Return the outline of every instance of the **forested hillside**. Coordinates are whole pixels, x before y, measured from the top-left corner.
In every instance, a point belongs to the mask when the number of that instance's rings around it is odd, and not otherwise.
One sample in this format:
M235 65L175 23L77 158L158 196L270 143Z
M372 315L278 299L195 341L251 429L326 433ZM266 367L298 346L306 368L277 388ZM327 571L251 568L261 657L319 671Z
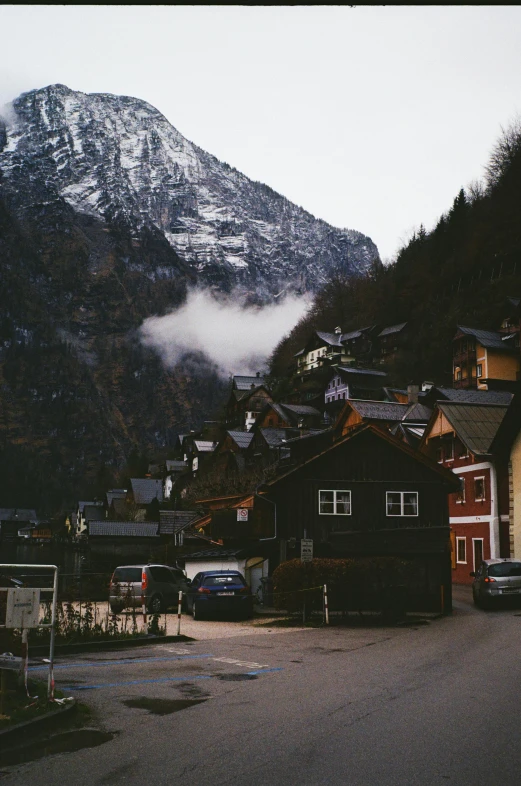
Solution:
M505 296L521 296L521 124L516 124L503 133L492 151L483 182L461 190L446 214L442 215L432 232L426 232L422 226L399 252L395 261L387 267L376 261L367 274L351 280L336 277L317 295L312 310L278 346L271 359L271 372L274 377L284 377L293 355L302 347L312 329L333 330L338 324L345 331L373 324L389 325L407 321L413 326L411 351L402 355L392 371L393 381L399 384L427 379L446 384L451 383L451 341L457 323L494 330L505 314Z

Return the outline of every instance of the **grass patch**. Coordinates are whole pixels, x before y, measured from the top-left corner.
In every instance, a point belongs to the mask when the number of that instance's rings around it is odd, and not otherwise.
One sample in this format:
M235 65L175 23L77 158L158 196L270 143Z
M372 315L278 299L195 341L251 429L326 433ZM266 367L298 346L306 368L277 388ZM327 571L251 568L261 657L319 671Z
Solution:
M4 696L3 709L4 716L0 718L0 731L20 723L32 720L47 713L60 710L63 705L48 701L47 694L47 682L30 680L28 684L29 693L32 698L28 697L24 687L18 686L15 673L5 680L7 692ZM56 689L55 698L63 698L64 694Z

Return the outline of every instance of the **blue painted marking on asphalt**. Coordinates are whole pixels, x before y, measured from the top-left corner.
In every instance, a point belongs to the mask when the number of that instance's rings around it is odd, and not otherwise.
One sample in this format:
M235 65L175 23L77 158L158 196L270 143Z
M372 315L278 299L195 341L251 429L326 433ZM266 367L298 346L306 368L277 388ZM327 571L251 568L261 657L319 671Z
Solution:
M173 681L200 680L203 679L212 679L213 675L188 675L190 676L178 677L171 677L137 680L128 681L113 683L108 683L96 685L78 685L64 686L61 690L75 691L100 689L136 685L158 683L163 683Z
M94 685L73 685L60 687L62 690L69 691L95 690L99 689L121 687L133 685L152 684L162 683L174 681L199 680L215 679L217 675L188 675L181 677L169 677L149 679L134 680L114 683L109 683ZM256 671L248 672L247 675L255 675L270 672L282 671L284 668L270 668Z
M215 656L211 654L183 655L169 657L164 657L128 659L118 659L108 661L90 662L86 662L59 664L54 665L54 670L61 669L79 668L92 667L99 667L119 665L137 664L149 662L170 661L175 661L189 659L211 658ZM48 670L49 666L47 663L42 665L29 667L28 671Z

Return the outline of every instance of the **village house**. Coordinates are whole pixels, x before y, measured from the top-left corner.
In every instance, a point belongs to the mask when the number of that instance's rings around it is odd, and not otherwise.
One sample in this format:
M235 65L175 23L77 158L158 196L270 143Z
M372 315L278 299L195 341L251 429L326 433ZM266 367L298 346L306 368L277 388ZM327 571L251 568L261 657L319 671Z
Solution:
M79 501L75 510L72 514L72 530L75 537L79 537L86 532L89 521L94 520L98 520L105 517L105 506L103 501L96 500L92 501Z
M508 409L507 405L484 403L471 403L463 401L439 401L436 405L420 446L420 450L454 473L459 483L459 489L449 497L449 510L453 556L453 582L469 584L473 581L469 574L477 569L483 559L510 557L508 475L508 462L493 455L492 444Z
M379 358L381 364L386 365L392 362L396 357L399 352L408 348L409 338L409 326L407 322L385 327L377 336L377 340L379 348Z
M18 530L25 527L35 527L38 523L38 518L35 509L9 508L0 508L0 537L1 541L14 540L18 537Z
M250 389L238 388L233 388L225 408L225 419L227 427L249 431L254 423L259 413L266 404L273 401L273 399L267 387L263 385L257 386L252 382Z
M285 404L272 402L267 404L259 414L255 422L255 429L262 428L300 428L304 429L319 428L322 424L323 418L321 412L315 408L308 405L303 405Z
M353 398L360 399L383 399L385 395L383 388L387 380L387 374L382 371L350 367L338 366L332 370L330 379L327 385L325 393L325 403Z
M261 487L259 491L276 505L276 532L271 559L283 561L299 555L300 538L312 538L315 556L340 557L392 555L410 559L414 564L416 586L408 602L418 607L449 610L451 606L451 559L447 494L456 490L458 482L451 472L373 425L361 424L322 451Z
M453 341L453 387L462 389L492 390L496 389L513 390L514 384L519 378L520 366L519 333L481 330L458 325Z

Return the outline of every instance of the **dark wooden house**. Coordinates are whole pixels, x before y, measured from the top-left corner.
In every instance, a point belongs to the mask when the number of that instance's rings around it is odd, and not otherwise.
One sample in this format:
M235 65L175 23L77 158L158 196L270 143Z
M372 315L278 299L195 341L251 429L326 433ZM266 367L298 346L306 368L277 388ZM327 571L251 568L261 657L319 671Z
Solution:
M416 452L389 434L371 425L361 425L323 451L265 485L260 489L276 506L277 549L284 560L299 556L298 545L302 537L313 538L316 556L342 557L394 555L411 560L418 576L413 603L422 608L440 608L443 598L444 610L451 608L451 558L448 507L448 494L457 488L458 482L454 475L425 456Z

